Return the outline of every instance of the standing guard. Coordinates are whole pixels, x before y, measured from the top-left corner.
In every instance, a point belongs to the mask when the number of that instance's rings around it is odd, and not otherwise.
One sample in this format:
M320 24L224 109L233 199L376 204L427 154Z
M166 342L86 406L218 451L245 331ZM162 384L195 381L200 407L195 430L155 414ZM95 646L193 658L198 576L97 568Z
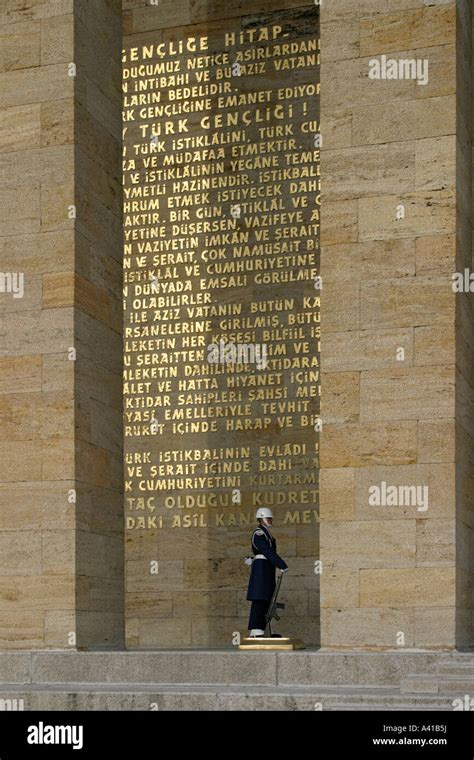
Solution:
M254 638L264 637L266 625L266 615L275 587L275 569L279 568L282 574L287 571L288 567L284 560L276 553L276 541L269 530L273 523L273 514L271 509L262 506L255 514L259 524L253 531L251 540L254 556L251 560L251 572L246 599L251 601L251 607L248 627L250 632L249 637ZM272 635L279 638L279 634Z

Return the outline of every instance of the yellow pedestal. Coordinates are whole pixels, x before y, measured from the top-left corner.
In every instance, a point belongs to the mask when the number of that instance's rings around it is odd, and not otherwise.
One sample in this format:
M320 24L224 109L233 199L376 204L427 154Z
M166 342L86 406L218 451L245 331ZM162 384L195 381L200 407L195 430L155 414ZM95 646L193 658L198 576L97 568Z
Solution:
M238 648L241 650L266 650L288 651L306 648L305 644L298 639L293 639L288 637L276 638L267 637L255 638L246 637L242 641Z

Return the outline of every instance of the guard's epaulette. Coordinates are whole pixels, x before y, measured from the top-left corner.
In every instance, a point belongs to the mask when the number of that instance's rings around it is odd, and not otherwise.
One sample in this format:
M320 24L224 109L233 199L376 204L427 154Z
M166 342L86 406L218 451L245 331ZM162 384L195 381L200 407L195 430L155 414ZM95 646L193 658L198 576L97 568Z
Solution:
M254 535L265 535L263 530L261 529L257 529L254 531Z

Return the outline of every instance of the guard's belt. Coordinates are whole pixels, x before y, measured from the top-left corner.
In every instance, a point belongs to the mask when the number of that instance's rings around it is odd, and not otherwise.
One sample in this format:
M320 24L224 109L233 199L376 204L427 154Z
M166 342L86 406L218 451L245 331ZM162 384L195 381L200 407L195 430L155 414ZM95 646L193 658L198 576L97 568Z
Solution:
M264 554L258 554L254 556L254 559L267 559Z

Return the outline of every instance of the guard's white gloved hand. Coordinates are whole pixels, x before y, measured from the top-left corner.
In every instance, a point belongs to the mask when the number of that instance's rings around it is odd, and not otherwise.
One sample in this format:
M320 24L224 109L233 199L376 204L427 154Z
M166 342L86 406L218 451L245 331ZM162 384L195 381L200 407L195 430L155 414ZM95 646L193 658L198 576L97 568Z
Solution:
M244 561L245 564L249 566L251 566L253 562L253 558L251 557L246 557Z

